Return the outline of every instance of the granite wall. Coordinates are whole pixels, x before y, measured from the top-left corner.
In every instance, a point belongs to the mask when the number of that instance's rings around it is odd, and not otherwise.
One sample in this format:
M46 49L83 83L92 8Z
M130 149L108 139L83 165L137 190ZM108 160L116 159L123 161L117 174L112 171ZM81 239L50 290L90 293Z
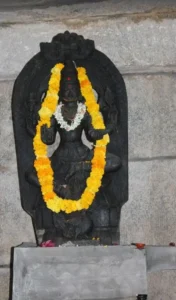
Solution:
M106 1L99 3L80 4L47 7L47 3L51 5L56 5L56 1L43 1L45 8L38 2L39 7L32 7L32 0L27 7L21 7L22 1L13 1L14 11L9 0L0 5L0 146L0 247L0 300L8 300L8 289L10 254L10 248L21 243L34 241L34 235L30 218L21 210L11 116L11 96L13 84L17 75L26 62L39 50L39 41L50 41L53 35L66 30L74 31L87 37L95 40L96 47L109 56L123 74L127 88L129 103L129 202L123 207L121 223L121 243L142 242L149 244L156 244L167 245L172 241L176 241L176 233L175 229L176 221L175 199L176 189L176 87L175 83L176 61L176 6L173 1L168 1L167 5L162 1L146 1L142 2L135 0L131 6L131 1ZM162 273L149 275L149 300L171 300L176 299L176 272L160 272Z

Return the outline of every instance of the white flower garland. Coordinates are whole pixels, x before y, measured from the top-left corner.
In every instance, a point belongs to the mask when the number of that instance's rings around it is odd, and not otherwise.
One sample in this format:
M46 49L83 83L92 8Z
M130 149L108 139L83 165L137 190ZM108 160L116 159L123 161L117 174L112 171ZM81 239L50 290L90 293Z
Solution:
M63 128L67 131L73 130L79 126L85 114L86 110L86 106L84 104L80 103L78 105L77 112L74 119L70 126L63 118L62 112L61 110L63 105L62 103L58 105L54 114L55 117L57 121L61 128Z

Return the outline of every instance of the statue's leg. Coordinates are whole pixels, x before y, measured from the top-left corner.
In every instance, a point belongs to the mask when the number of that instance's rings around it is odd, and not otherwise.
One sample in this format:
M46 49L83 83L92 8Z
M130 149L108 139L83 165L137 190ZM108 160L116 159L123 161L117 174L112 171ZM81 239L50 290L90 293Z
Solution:
M91 168L91 160L93 156L93 150L91 150L89 154L89 157L85 160L87 161L75 162L71 163L71 166L69 171L65 178L67 180L71 177L77 172L84 171L90 172ZM119 157L114 154L110 153L107 153L106 158L106 160L105 173L117 171L121 166L121 161Z
M92 210L91 214L91 218L93 222L93 228L92 237L96 237L100 238L100 243L106 245L119 244L119 218L117 208L112 208L108 205L104 205L107 199L100 199L100 206ZM68 180L68 187L71 183L69 180L77 174L83 174L85 171L85 174L91 170L91 160L93 156L93 150L90 150L88 158L87 156L86 161L77 162L72 163L68 173L65 180ZM121 165L121 161L119 157L111 153L107 153L106 160L105 172L110 172L117 171Z
M88 158L85 163L84 161L80 162L71 163L71 167L66 178L68 177L68 178L74 175L75 172L80 171L90 171L91 167L91 160L93 156L93 150L91 150ZM121 164L121 161L119 157L111 153L107 153L106 157L106 161L105 172L109 172L116 171L120 168ZM33 167L26 171L25 176L27 181L32 184L38 187L40 187L40 186L35 168Z

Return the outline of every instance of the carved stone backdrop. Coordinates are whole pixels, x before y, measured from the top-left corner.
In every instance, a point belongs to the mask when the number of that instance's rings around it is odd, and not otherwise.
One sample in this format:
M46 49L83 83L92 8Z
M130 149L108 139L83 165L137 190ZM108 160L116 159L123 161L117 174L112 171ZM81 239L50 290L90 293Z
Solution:
M95 40L98 49L108 55L123 74L128 92L129 110L129 200L122 210L121 225L121 243L142 242L149 244L168 244L172 241L176 241L175 222L176 217L175 206L176 187L175 183L176 173L175 148L176 142L176 120L175 116L176 106L175 94L176 48L175 38L176 22L176 13L175 1L155 1L146 1L144 5L141 1L134 1L133 5L127 1L106 1L101 4L85 4L69 6L62 6L58 9L54 8L17 11L6 11L0 12L0 48L1 52L0 77L0 120L1 128L0 143L1 147L0 156L0 189L1 193L0 198L0 298L4 300L8 299L8 283L10 247L18 244L22 241L34 241L33 231L30 219L21 208L20 203L11 117L11 96L14 80L25 63L39 50L38 45L40 41L50 41L51 37L58 33L67 30L73 31ZM176 296L175 282L176 278L174 270L172 274L167 272L149 275L149 299L156 300L173 300Z
M97 237L101 244L119 244L119 227L121 208L128 199L128 117L126 88L121 74L108 57L96 49L93 41L75 33L66 32L60 33L53 37L50 43L40 43L40 52L33 57L24 67L15 81L12 99L12 112L21 198L23 209L32 217L38 244L40 243L38 236L38 230L45 230L42 241L59 239L58 246L69 240L90 240ZM41 114L39 109L48 109L45 99L49 98L53 106L53 85L50 81L59 80L50 76L50 75L59 63L64 64L60 76L60 91L56 93L57 105L52 114L50 128L44 124L38 134L41 138L40 148L54 144L57 133L61 141L49 159L53 173L52 189L56 195L65 199L72 199L72 205L79 203L80 209L70 207L68 212L65 208L57 210L48 206L45 197L42 191L42 186L34 166L39 157L43 160L43 155L37 155L39 138L35 141ZM90 191L94 190L94 186L101 169L103 163L101 158L104 147L96 143L108 134L109 141L106 152L105 165L103 169L104 174L97 192L91 204L85 207L84 203L90 200ZM83 94L79 77L79 66L87 73L86 82L91 82L92 88L92 94L96 96L93 101L94 106L88 104L90 93ZM104 121L104 129L94 128L93 124L97 121L98 113L95 122L90 110L95 114L96 102ZM69 120L76 120L80 104L85 110L80 122L72 129ZM92 149L84 144L81 137L83 132L92 145ZM58 118L59 105L61 105L61 116L66 119L65 126ZM70 201L58 199L55 203L65 203L67 208ZM88 193L84 201L80 200L87 188ZM46 178L51 172L45 170L42 178ZM95 159L95 151L99 153ZM91 164L92 156L95 163ZM42 175L43 169L44 164L42 161ZM95 164L96 174L93 170ZM92 176L92 181L88 186Z

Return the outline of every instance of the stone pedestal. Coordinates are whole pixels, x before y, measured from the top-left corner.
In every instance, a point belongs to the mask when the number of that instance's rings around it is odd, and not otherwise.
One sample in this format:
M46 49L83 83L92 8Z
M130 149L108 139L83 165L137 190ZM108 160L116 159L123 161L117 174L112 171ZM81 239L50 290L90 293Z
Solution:
M139 250L132 246L84 246L78 247L74 246L66 247L62 246L57 248L40 248L32 247L22 248L24 247L15 248L14 252L13 279L13 300L83 300L122 299L135 296L138 294L147 294L146 261L144 250Z

